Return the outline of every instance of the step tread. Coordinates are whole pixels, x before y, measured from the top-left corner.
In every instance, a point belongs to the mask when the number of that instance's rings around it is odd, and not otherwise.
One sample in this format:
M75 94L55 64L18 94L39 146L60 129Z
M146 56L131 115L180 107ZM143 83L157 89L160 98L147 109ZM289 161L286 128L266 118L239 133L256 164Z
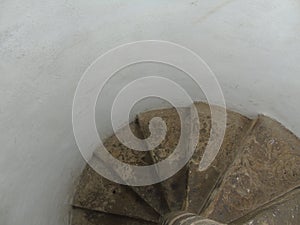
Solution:
M73 206L102 212L143 219L148 221L157 222L160 216L134 192L130 187L112 182L104 178L97 173L88 165L87 165L83 172L73 200Z
M74 208L73 211L72 216L72 220L71 224L74 225L154 225L158 223L146 222L148 221L137 220L132 218L109 214L93 211L76 208Z
M123 145L118 139L116 135L113 135L105 141L104 145L114 158L118 159L123 162L133 165L138 166L147 166L152 164L152 159L148 151L138 151L130 149ZM169 211L162 192L161 187L158 183L153 185L141 186L136 186L130 187L142 198L155 210L161 215L163 215ZM141 139L143 138L141 131L137 122L136 121L129 124L132 132L135 136ZM134 174L131 173L130 175L134 180ZM98 149L95 153L96 156L99 150ZM157 176L157 174L152 174L151 176ZM123 128L116 132L121 132ZM151 174L147 174L149 179L150 175ZM129 136L126 140L130 140ZM120 172L123 172L122 168ZM127 136L127 133L124 134Z
M195 103L198 112L198 116L200 123L200 131L199 142L189 168L188 191L186 207L186 210L195 213L199 213L203 208L212 191L215 187L220 179L224 174L227 169L232 163L237 153L238 146L241 140L249 128L251 123L250 119L238 113L227 110L227 125L223 143L217 156L208 169L204 171L199 172L199 164L204 152L210 137L211 127L211 112L209 106L204 103ZM220 107L213 106L217 111Z
M138 117L138 121L145 138L147 138L150 134L149 127L149 123L152 118L157 117L162 118L166 124L167 129L167 133L165 138L160 145L151 152L153 163L157 163L167 158L173 151L178 144L180 137L180 121L179 116L175 108L166 109L154 110L139 114ZM162 189L164 193L165 198L169 207L171 211L181 210L184 202L186 198L187 180L187 175L188 169L186 165L184 168L179 171L173 176L161 182ZM189 108L182 108L184 112L185 118L188 119ZM185 146L178 146L183 149L187 147Z
M256 211L232 223L231 225L255 225L266 224L279 225L288 224L295 225L300 223L300 189L296 189L270 203Z
M202 215L221 222L227 223L235 220L245 215L278 197L292 190L300 185L300 140L288 130L279 123L265 116L259 116L251 130L241 145L240 153L226 173L218 191L214 194L208 207Z

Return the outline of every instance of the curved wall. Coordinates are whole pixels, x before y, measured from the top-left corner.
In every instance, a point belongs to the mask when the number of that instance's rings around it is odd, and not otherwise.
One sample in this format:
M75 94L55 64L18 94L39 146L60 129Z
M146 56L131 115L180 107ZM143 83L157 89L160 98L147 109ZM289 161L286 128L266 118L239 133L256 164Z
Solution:
M0 162L0 225L42 224L53 225L68 224L70 204L74 184L84 164L78 150L72 133L71 114L72 99L77 83L85 69L97 56L118 45L133 41L148 39L160 39L174 42L185 46L195 51L209 64L216 74L223 89L228 107L252 117L260 112L276 118L300 136L300 105L298 97L300 96L300 3L296 0L209 0L139 1L85 0L67 1L4 0L0 2L0 91L1 95L0 110L1 125L0 130L1 153ZM105 124L99 124L106 134L110 133Z

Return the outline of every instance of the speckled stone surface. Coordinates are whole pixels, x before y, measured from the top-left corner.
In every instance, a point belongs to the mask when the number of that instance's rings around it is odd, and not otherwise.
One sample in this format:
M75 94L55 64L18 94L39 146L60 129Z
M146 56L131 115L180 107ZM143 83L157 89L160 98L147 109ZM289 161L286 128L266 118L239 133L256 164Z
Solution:
M144 187L131 187L114 183L100 176L88 165L83 172L74 199L73 225L92 225L96 224L103 225L121 224L126 225L146 225L157 224L159 220L159 214L164 215L170 211L186 210L193 213L201 213L202 218L207 218L227 224L238 225L295 225L300 224L300 214L299 210L300 198L300 190L294 189L300 186L300 140L279 123L265 116L260 116L253 121L235 112L227 111L227 126L224 140L221 149L212 164L206 171L200 172L198 168L210 136L211 128L211 121L210 110L207 104L196 103L200 125L200 135L186 140L178 147L183 151L187 151L190 139L197 139L198 145L190 163L170 178L161 183ZM168 128L165 140L154 150L149 152L142 152L129 149L119 142L116 136L112 136L105 141L105 147L114 157L126 163L141 166L150 165L166 158L173 152L178 143L181 131L180 119L175 109L166 109L146 112L138 115L138 121L130 124L131 131L139 138L147 138L150 134L148 126L151 119L155 117L161 117L165 122ZM190 108L182 108L184 115L184 129L195 122L190 114ZM112 171L118 176L123 172L134 178L134 174L129 171L123 171L122 167L117 171ZM93 157L101 167L106 165L99 161L98 148ZM159 172L150 176L159 176Z
M73 208L72 220L71 225L155 225L156 223L133 219L131 218L119 216L111 214L107 214L93 211L75 208L74 210Z
M157 222L160 216L134 192L130 187L114 183L102 177L94 171L91 167L87 166L83 172L73 200L73 206L96 211L115 214L125 216L141 219L147 220L148 221Z
M184 168L174 176L162 183L165 194L170 207L173 211L184 209L195 213L199 213L210 195L211 191L216 185L219 179L225 172L228 167L232 162L237 152L237 147L242 137L249 128L251 120L237 113L228 111L228 119L225 137L221 150L210 168L203 172L198 172L198 166L202 157L210 136L211 128L211 114L209 106L204 103L196 103L200 125L200 134L198 138L198 144L189 167ZM141 129L146 137L150 135L148 127L150 120L154 117L161 117L166 123L168 130L166 138L156 150L152 152L154 161L157 162L169 156L177 145L181 133L180 119L175 109L165 109L161 110L156 110L144 113L138 116ZM189 122L188 109L186 109L186 124ZM180 147L185 151L189 143ZM219 107L215 107L217 111ZM195 123L197 121L191 121Z
M238 151L238 147L240 144L241 140L248 130L250 126L251 120L237 113L227 110L227 125L224 139L220 150L217 156L211 165L206 171L201 172L197 169L210 137L211 127L211 112L209 106L203 103L195 103L198 112L198 116L200 123L200 134L197 148L193 157L189 170L188 189L187 200L185 209L191 212L198 213L202 210L212 191L216 186L218 182L224 174L235 158ZM219 107L212 106L218 111Z
M231 225L296 225L300 224L300 190L296 189L282 197L269 204L241 219L232 223Z
M116 135L113 135L106 140L105 139L104 145L109 152L117 159L128 164L139 166L144 166L152 164L152 159L149 152L132 150L123 145L118 139ZM139 195L152 207L161 215L165 214L165 213L169 212L160 184L156 184L152 185L137 187L132 187L133 190ZM130 126L132 133L138 138L142 139L143 137L139 128L138 122L131 122ZM134 180L134 174L129 171L127 177L131 176ZM148 178L150 176L157 176L157 174L147 174ZM126 171L121 169L119 172L126 173ZM130 140L126 133L124 134L127 136L126 140ZM123 130L121 129L119 132ZM96 154L98 150L97 149Z
M214 194L208 207L202 215L208 217L214 220L227 223L235 220L257 209L267 203L299 186L300 186L300 140L289 131L276 121L264 116L259 116L252 128L251 131L243 141L241 145L240 153L232 165L228 170L218 190Z
M152 118L157 117L162 118L166 124L167 129L167 133L165 138L161 144L155 149L151 153L154 164L168 157L175 149L179 142L181 130L180 118L175 108L170 109L156 110L146 112L139 115L138 119L140 126L145 138L147 138L150 134L149 127L149 123ZM187 175L188 169L185 167L172 177L162 182L161 185L169 208L173 211L181 210L184 202L186 198L187 182ZM183 110L184 120L190 120L189 113L189 108ZM183 151L187 150L186 149L187 145L182 144L178 147Z

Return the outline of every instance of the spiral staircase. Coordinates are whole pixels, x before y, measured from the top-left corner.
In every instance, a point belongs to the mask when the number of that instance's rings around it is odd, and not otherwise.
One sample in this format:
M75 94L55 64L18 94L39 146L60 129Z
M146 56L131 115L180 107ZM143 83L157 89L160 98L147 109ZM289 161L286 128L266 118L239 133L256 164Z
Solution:
M279 123L271 118L261 115L252 120L238 113L227 110L227 125L224 140L218 155L208 169L204 171L198 171L200 161L203 155L210 136L212 123L210 107L204 103L195 103L200 123L200 133L196 150L189 163L172 177L158 184L140 187L132 187L112 182L102 177L87 165L82 174L74 198L71 225L146 225L163 224L168 225L217 224L250 225L300 225L300 140L293 134ZM127 148L119 142L118 138L114 135L107 139L104 145L113 156L121 161L134 165L150 165L158 162L168 157L177 145L181 130L179 116L174 108L146 112L138 115L136 121L130 124L131 131L139 138L146 138L150 135L149 122L153 117L161 117L165 122L168 128L166 138L155 150L147 152L135 151ZM93 157L97 158L97 149ZM184 150L185 146L179 146Z

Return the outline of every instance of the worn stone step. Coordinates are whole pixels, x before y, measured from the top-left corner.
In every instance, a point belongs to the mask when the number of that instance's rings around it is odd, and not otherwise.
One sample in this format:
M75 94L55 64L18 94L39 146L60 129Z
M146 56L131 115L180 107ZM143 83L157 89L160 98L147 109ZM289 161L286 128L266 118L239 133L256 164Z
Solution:
M230 224L233 225L260 225L264 224L269 225L295 225L300 224L300 190L297 189L272 202L250 214Z
M73 202L73 206L96 211L107 213L115 214L155 222L159 221L159 215L134 192L130 187L123 185L118 184L108 180L104 178L94 171L91 167L87 165L81 176L80 181L75 194Z
M158 147L151 151L151 155L153 160L153 163L157 163L167 158L175 149L179 142L181 129L180 119L176 109L173 108L169 109L165 109L149 111L138 115L138 121L145 138L148 138L150 134L149 127L150 122L152 118L158 117L162 119L165 123L167 128L167 132L164 140L160 143ZM172 212L173 211L181 210L186 198L187 181L187 177L188 167L186 166L175 174L175 175L164 181L161 184L168 205ZM187 108L181 108L183 113L185 121L190 121L189 113L191 109ZM186 151L187 146L186 143L180 143L179 147L182 151ZM154 129L159 130L154 122ZM158 171L159 174L162 171Z
M76 208L74 208L73 211L72 216L72 220L71 225L154 225L158 223L154 223L146 221L134 219L132 218L109 214L93 211Z
M240 148L240 153L226 173L219 189L213 194L208 207L203 213L203 216L222 222L227 223L231 222L255 210L271 201L300 186L300 140L288 130L279 123L265 116L259 116L248 135L243 141Z
M198 145L190 165L189 170L188 189L187 200L185 210L195 213L200 213L209 197L212 191L215 187L235 158L241 141L244 136L249 129L251 120L240 114L232 111L227 110L227 122L226 130L223 142L219 152L211 165L207 170L200 172L199 169L199 165L211 134L211 111L209 105L202 103L195 103L198 112L198 116L200 123L200 131ZM219 111L222 108L215 106L210 106Z
M138 151L130 149L123 145L118 139L116 135L113 135L107 139L104 143L105 148L110 152L113 157L121 161L131 165L140 166L146 166L152 164L152 159L149 152L145 151ZM155 210L161 215L169 212L166 202L164 198L163 193L159 184L153 184L155 185L141 186L136 186L130 187L142 198ZM136 121L129 125L132 132L136 137L142 139L143 137L139 128L139 126ZM126 141L127 139L129 144L130 142L129 134L125 133ZM118 170L120 171L113 171L116 173L126 173L126 170ZM135 174L131 173L126 176L128 179L130 175L134 180L134 175ZM126 128L124 127L116 132L121 132ZM94 153L96 157L99 149ZM152 177L157 176L157 174L151 174ZM150 176L150 173L145 176Z
M211 112L208 104L202 103L194 103L198 112L198 116L200 124L200 133L199 137L195 137L198 139L198 144L190 166L184 168L174 176L162 183L163 188L169 205L172 210L179 210L183 208L191 212L198 213L203 207L209 196L211 191L215 186L220 178L232 162L237 152L237 146L240 140L249 127L251 120L237 113L231 111L227 111L228 115L228 122L224 142L221 150L216 159L208 170L201 172L198 171L199 164L210 136L211 128ZM181 130L180 123L180 119L175 109L170 109L156 110L144 113L139 115L139 123L146 138L150 135L148 126L151 119L155 117L161 117L166 123L169 133L167 133L166 138L156 150L152 152L154 160L154 162L158 162L169 156L177 145ZM189 123L188 112L185 123ZM183 151L187 149L187 145L182 146ZM220 110L222 108L214 106L216 110ZM187 107L186 112L190 111ZM187 188L187 192L183 190ZM184 205L181 204L183 200ZM189 178L187 181L187 175Z

